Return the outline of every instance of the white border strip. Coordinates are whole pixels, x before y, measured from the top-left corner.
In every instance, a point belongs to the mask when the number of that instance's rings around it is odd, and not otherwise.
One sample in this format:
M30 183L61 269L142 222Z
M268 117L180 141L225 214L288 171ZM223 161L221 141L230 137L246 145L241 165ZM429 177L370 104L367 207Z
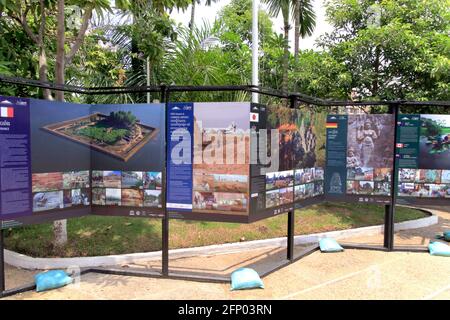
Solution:
M115 255L91 257L59 258L34 258L29 256L5 249L5 262L10 265L19 268L32 270L37 269L41 270L61 268L61 269L77 267L80 268L99 267L128 264L143 261L151 261L160 260L162 255L161 251ZM278 247L286 246L287 241L286 237L224 244L170 250L170 258L178 258L194 256L209 255L226 254L263 248ZM384 225L373 226L335 231L295 236L294 241L295 245L316 243L323 238L330 237L336 239L344 239L361 236L369 236L383 233ZM426 210L432 214L432 216L410 221L401 222L395 224L395 231L413 229L427 227L438 223L438 216L433 213L434 210Z

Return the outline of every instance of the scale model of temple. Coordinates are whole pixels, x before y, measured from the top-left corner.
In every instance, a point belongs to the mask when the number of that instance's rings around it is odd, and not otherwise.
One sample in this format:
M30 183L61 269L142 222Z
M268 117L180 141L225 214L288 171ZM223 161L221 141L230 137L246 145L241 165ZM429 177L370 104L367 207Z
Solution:
M90 147L98 151L114 157L126 162L150 140L156 136L158 129L153 127L142 124L139 121L131 112L117 111L119 112L112 112L108 115L96 113L87 116L52 124L43 127L42 129L56 135Z

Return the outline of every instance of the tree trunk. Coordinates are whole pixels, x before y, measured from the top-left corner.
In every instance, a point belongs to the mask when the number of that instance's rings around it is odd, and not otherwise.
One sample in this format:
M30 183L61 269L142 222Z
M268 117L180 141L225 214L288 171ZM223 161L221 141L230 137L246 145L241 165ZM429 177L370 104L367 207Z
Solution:
M57 25L57 36L56 59L55 76L56 84L60 85L64 85L65 79L64 69L65 65L65 53L64 49L65 41L65 31L64 0L58 0ZM56 101L64 101L64 91L56 91Z
M27 32L37 45L39 49L39 80L43 82L48 82L48 64L46 55L44 39L45 35L46 15L45 4L44 0L40 0L40 4L41 16L39 28L37 36L33 36L32 32ZM50 90L47 89L43 89L43 95L44 99L49 100L53 100ZM26 17L23 18L22 24L25 30L29 30L27 22Z
M45 49L43 44L39 46L39 60L38 64L39 68L39 81L46 82L48 81L47 73L48 69L48 65L47 60ZM47 100L53 100L51 93L49 89L43 89L43 98Z
M299 0L295 0L294 15L294 19L295 23L294 30L294 55L295 67L299 66L298 65L299 55L299 51L300 31L300 5ZM295 78L294 85L294 91L298 91L297 81Z
M151 86L151 75L152 77L151 69L151 65L149 57L147 57L146 60L146 70L147 85L148 87ZM147 92L147 103L151 103L151 92Z
M287 93L288 91L288 77L289 55L289 15L287 14L283 16L284 22L284 52L282 66L283 70L282 81L282 92Z
M63 246L67 243L68 239L67 234L67 220L55 220L53 223L54 239L54 243L55 247L59 247Z
M191 16L189 26L191 34L192 33L194 29L195 19L195 15L196 1L198 0L194 0L192 1Z
M295 20L294 33L295 38L294 41L294 53L295 61L297 62L298 55L299 51L300 29L300 5L299 0L296 0L294 10L294 22Z
M372 83L372 96L377 96L379 90L378 81L380 65L380 54L381 54L379 45L378 47L377 45L375 48L375 52L374 71L374 77Z
M56 84L60 85L64 85L65 81L65 53L64 49L65 41L65 24L64 7L65 5L64 0L58 0L57 25L57 46L56 63L55 74ZM53 222L54 240L54 246L59 247L64 246L67 242L68 239L67 234L67 220L57 220ZM64 101L64 91L56 91L56 101Z
M134 74L138 74L143 67L143 65L142 61L138 58L139 54L138 41L135 35L133 35L131 39L131 65L132 73ZM131 97L132 95L132 100L138 100L142 97L143 99L143 93L130 93ZM133 24L137 23L139 17L138 13L134 13L133 16Z

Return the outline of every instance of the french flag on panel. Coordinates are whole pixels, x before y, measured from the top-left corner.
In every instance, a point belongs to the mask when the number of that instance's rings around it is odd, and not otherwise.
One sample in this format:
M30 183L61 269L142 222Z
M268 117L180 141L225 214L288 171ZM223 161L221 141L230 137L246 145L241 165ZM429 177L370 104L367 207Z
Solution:
M13 118L14 116L14 108L12 107L0 107L0 117L7 118Z

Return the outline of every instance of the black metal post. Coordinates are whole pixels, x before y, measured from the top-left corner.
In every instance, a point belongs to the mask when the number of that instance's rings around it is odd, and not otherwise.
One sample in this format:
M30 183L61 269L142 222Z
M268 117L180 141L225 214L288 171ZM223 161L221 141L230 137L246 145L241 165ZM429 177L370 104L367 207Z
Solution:
M164 158L166 159L165 164L165 179L163 204L164 212L164 216L162 220L162 276L169 276L169 217L167 207L167 164L168 144L169 138L168 125L169 121L168 116L169 90L164 84L161 88L161 102L165 103L165 153Z
M384 247L390 251L394 250L394 223L395 209L397 194L398 177L397 176L397 166L396 164L397 160L396 153L397 131L397 122L399 111L399 104L391 104L390 107L390 113L392 113L394 118L394 129L393 164L393 168L391 180L391 203L385 206L384 243Z
M165 85L161 85L161 89L160 93L161 95L160 99L161 103L166 103L166 96L167 86Z
M287 259L292 262L294 259L294 245L295 223L295 211L294 209L288 212L288 221L287 226L288 230L287 235ZM289 95L289 101L290 107L291 109L295 109L297 105L298 100L296 96L291 95L290 97Z
M4 265L5 267L4 260L4 230L2 229L0 224L0 297L2 297L5 290L5 270Z
M390 204L386 204L388 205L385 205L384 226L384 247L389 250L393 249L392 243L393 239L393 237L391 237L392 231L391 224L392 224L391 220L391 216L393 213L392 207L394 207Z
M294 259L294 243L295 223L295 211L293 210L288 212L288 224L287 245L287 259L291 261L295 260Z
M166 212L166 216L162 219L162 275L164 276L168 276L169 274L169 219L167 214Z

